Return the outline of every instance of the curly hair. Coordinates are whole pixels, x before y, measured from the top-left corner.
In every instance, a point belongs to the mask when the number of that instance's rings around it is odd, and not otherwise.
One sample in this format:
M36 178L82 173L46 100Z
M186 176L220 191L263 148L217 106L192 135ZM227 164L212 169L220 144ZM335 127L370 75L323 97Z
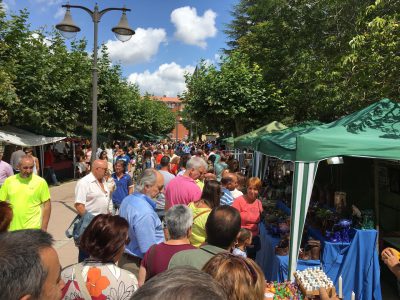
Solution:
M129 240L128 237L129 223L123 218L119 216L114 216L106 214L102 214L95 216L84 232L81 239L80 244L81 249L86 252L92 257L105 263L113 261L116 256Z

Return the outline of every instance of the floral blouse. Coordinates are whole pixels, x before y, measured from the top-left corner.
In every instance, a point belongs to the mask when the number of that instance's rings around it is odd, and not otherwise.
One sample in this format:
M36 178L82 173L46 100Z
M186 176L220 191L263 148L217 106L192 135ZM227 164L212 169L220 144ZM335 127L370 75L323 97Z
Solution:
M82 267L82 275L92 300L129 300L133 294L138 288L138 284L136 276L128 271L120 268L112 263L103 263L96 261L86 260L81 263ZM80 291L75 275L75 264L62 269L61 277L65 283L62 293L62 299L69 300L80 300L84 298Z

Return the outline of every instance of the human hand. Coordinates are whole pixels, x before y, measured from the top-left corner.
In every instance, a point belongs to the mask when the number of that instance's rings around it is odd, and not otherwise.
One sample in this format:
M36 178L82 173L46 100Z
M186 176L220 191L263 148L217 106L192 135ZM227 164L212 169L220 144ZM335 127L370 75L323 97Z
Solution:
M382 259L386 265L390 268L392 268L399 264L399 260L398 256L394 254L392 250L389 248L387 248L383 250L381 254Z

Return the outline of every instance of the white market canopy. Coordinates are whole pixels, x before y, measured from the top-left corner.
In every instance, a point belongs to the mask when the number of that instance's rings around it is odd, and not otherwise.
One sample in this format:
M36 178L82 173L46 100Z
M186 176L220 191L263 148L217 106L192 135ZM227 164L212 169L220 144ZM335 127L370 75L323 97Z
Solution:
M0 127L0 143L6 143L23 146L39 146L54 143L61 140L65 139L67 137L48 137L40 135L35 134L12 126L6 125L8 126Z

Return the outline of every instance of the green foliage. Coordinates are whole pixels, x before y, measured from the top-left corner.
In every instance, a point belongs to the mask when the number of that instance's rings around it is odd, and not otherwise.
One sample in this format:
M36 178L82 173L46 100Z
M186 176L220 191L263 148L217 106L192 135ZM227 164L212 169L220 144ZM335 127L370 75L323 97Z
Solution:
M400 2L395 0L360 1L356 0L344 1L331 0L323 1L270 0L242 0L234 7L233 20L228 26L226 31L229 37L227 54L231 55L232 49L247 54L251 62L255 63L262 69L265 86L272 85L281 91L281 111L280 120L294 123L309 120L331 121L368 105L384 97L399 100L398 86L400 78L397 73L400 68L399 18Z
M6 18L4 12L0 10L0 125L9 124L30 128L34 131L55 131L70 135L79 134L83 128L87 128L91 124L92 104L91 98L92 81L92 58L86 53L86 40L72 40L69 50L58 32L45 32L41 30L31 30L28 21L28 14L26 10ZM174 117L165 106L160 107L159 102L148 105L152 108L150 117L142 104L140 92L137 86L129 84L126 79L122 77L121 67L111 63L105 47L100 48L101 53L98 63L99 78L98 83L98 120L99 132L104 133L110 137L136 133L143 133L162 134L167 133L174 127Z
M163 135L171 132L175 125L175 116L164 103L154 100L151 95L147 94L139 101L139 111L137 117L132 121L138 126L144 128L148 128L148 132L154 133L158 133L158 135Z
M210 131L216 131L222 133L234 133L234 135L240 135L249 129L264 125L266 117L271 119L278 113L280 102L280 91L272 84L265 85L262 74L261 68L256 64L250 62L248 56L240 52L234 51L227 57L223 59L219 70L213 65L206 65L203 60L200 64L193 75L186 75L187 92L184 93L182 97L184 101L186 113L190 115L193 120L205 127Z

